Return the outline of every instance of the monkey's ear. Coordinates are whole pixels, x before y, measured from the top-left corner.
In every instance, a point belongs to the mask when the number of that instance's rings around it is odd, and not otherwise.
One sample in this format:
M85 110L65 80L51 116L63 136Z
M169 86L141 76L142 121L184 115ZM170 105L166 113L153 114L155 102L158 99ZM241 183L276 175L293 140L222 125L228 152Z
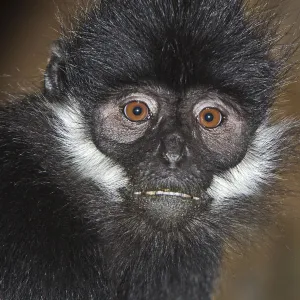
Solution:
M44 85L45 93L52 96L61 94L64 88L66 81L65 65L64 61L64 57L62 49L61 42L58 40L53 43L51 48L52 52L45 72L44 79Z

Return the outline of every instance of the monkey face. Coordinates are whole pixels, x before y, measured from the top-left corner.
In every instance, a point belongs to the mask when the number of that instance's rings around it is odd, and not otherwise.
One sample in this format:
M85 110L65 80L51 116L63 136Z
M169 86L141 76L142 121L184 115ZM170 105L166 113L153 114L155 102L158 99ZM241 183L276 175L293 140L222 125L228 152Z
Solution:
M128 184L123 191L123 196L129 206L134 206L140 214L141 210L152 218L163 220L176 221L186 219L187 214L207 212L213 200L208 191L215 176L235 166L244 158L250 139L250 131L247 122L247 115L233 99L221 95L207 89L192 89L184 93L178 94L163 87L159 87L148 84L134 90L125 88L122 94L113 94L95 109L93 124L94 131L93 136L98 149L107 156L112 157L126 172L128 179Z

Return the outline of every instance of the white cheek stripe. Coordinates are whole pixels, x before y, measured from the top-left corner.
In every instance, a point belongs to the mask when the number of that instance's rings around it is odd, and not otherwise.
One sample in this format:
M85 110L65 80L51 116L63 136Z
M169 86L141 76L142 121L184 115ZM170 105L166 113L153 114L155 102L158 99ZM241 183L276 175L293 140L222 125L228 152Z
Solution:
M238 165L222 174L221 176L214 176L213 181L208 191L208 193L214 200L213 204L216 206L228 204L234 199L245 196L258 195L262 192L262 187L266 184L271 183L276 176L274 172L280 158L281 146L285 139L285 133L291 128L292 124L286 121L283 121L274 125L263 124L256 132L254 139L247 152L244 158Z
M118 189L127 185L128 181L125 171L118 165L105 155L96 147L89 134L87 129L81 112L76 104L72 102L72 106L68 105L51 105L51 107L58 119L58 123L55 125L55 129L58 135L58 139L62 146L67 162L72 165L75 170L84 178L91 179L103 188L110 192L114 192Z

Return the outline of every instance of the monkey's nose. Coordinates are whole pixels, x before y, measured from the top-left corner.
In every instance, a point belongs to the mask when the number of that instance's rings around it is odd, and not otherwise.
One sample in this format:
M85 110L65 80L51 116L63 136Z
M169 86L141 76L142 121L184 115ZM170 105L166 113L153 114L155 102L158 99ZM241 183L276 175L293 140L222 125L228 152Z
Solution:
M174 167L182 160L185 155L185 147L184 140L180 135L176 133L174 133L167 135L162 141L162 153L163 157L170 165L170 167Z

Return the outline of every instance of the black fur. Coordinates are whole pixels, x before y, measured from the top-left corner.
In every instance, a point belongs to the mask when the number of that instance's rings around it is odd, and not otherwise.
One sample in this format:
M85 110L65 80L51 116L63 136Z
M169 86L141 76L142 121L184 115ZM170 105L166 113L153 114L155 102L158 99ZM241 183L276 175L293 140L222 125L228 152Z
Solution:
M19 100L1 106L0 114L0 299L5 300L161 300L210 299L219 271L222 249L227 240L239 234L240 228L260 224L269 213L270 203L260 195L235 199L235 204L215 211L210 209L211 201L205 193L214 175L227 170L242 160L253 138L255 131L266 117L273 102L284 71L285 58L272 56L274 38L267 15L246 14L241 0L105 0L94 5L87 15L83 16L71 34L66 32L53 48L53 54L45 75L45 88L40 94L27 96ZM201 161L203 172L197 177L189 165L181 175L199 180L199 187L189 180L190 190L205 194L200 205L196 205L174 223L149 220L138 203L129 199L128 191L120 191L126 201L122 203L112 201L113 197L90 180L81 178L64 155L57 130L58 118L50 107L66 103L72 107L76 102L84 117L84 125L99 149L124 167L132 179L140 170L141 176L137 180L141 187L149 186L150 175L145 171L148 166L163 173L163 168L148 155L154 151L155 136L140 140L134 145L120 145L97 133L97 117L94 113L107 99L125 92L147 89L148 94L157 88L167 95L184 99L189 90L219 94L239 107L247 128L237 148L221 156L202 153L192 159ZM184 124L175 124L177 131L185 130ZM143 165L138 165L145 155L150 160ZM158 184L161 179L158 174L154 181Z

